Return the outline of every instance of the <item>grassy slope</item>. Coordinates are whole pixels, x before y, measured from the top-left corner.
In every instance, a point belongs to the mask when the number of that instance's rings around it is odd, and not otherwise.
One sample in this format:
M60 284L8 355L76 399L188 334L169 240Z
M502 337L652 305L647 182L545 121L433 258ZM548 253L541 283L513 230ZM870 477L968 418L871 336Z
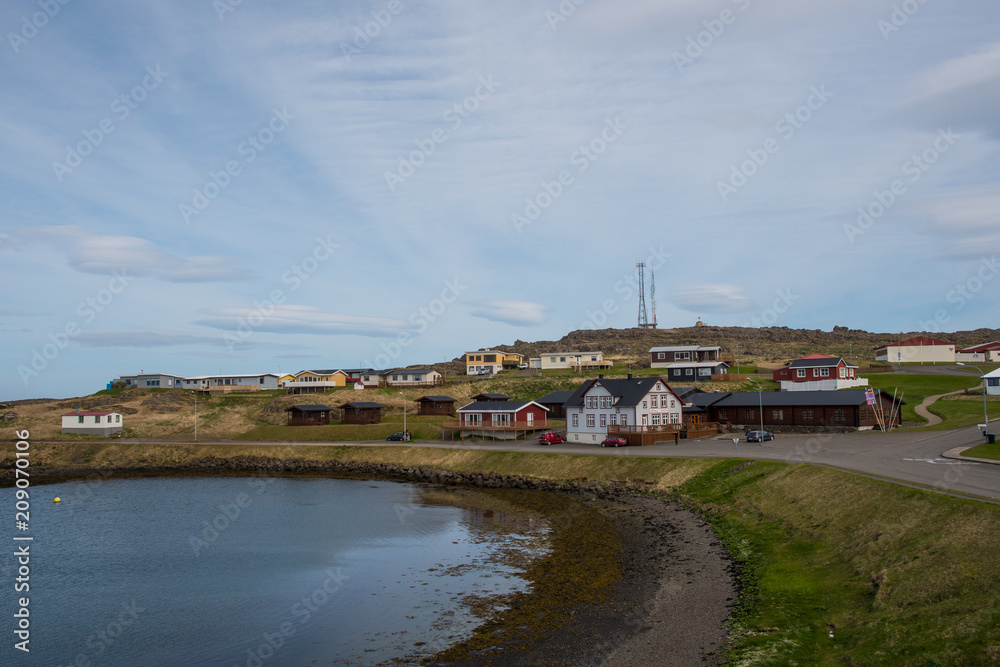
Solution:
M614 458L408 448L163 447L94 443L82 445L37 445L32 448L33 466L71 462L91 466L170 463L210 456L248 455L375 461L430 465L456 470L479 470L557 479L644 480L658 493L672 496L705 513L742 566L743 593L733 629L732 664L905 665L994 665L1000 658L1000 570L995 564L995 536L1000 525L1000 507L951 498L800 464L760 462L735 469L740 460L699 460Z
M921 423L927 421L914 412L914 406L918 405L928 396L942 394L967 388L973 388L981 383L978 377L949 376L943 375L919 375L875 373L868 376L870 386L887 391L891 395L897 389L897 397L901 391L906 404L902 408L902 418L904 422ZM965 424L948 425L946 428L954 428Z

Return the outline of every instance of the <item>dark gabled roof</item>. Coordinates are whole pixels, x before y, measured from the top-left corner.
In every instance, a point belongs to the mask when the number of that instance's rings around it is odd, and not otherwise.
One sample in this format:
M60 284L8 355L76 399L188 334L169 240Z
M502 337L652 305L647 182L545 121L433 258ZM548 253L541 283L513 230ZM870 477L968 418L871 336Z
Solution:
M762 403L764 407L793 407L797 406L810 407L854 405L860 405L866 403L866 390L853 390L825 391L740 392L728 394L725 398L713 404L717 407L755 407ZM876 390L891 401L892 395L882 390ZM901 400L899 404L906 404Z
M506 401L510 399L509 395L502 393L481 393L471 397L474 399L479 399L480 397L484 397L488 400L495 401Z
M338 406L342 409L346 407L365 409L380 408L384 407L383 405L375 402L349 402Z
M703 392L705 393L690 394L682 399L685 403L690 404L693 408L704 409L720 401L731 394L728 392L711 392L713 393ZM688 408L683 409L688 411Z
M379 374L384 371L377 371L376 369L368 368L344 368L339 370L341 370L347 374L351 375L374 374Z
M534 401L477 401L459 408L457 412L516 412L531 404L538 404ZM547 409L542 406L538 405L543 409Z
M615 407L633 407L639 404L657 382L661 382L668 390L673 391L669 386L666 380L657 376L630 379L612 378L601 378L585 381L564 404L567 408L572 407L582 407L584 403L584 395L593 387L598 384L604 387L617 399L614 403Z
M448 396L440 395L428 395L415 399L419 402L422 401L445 402L451 402L453 403L457 401L457 399Z
M787 368L802 368L825 367L835 367L845 360L841 357L829 357L825 358L806 358L794 360ZM850 363L844 362L849 367L853 366Z
M706 393L703 389L696 387L676 387L672 387L672 388L679 398L684 399L688 396L692 394L699 393Z
M332 409L328 406L316 404L310 404L308 405L297 405L286 408L285 411L291 411L296 410L304 412L330 411Z
M551 392L542 397L535 399L535 402L542 404L563 404L574 394L574 390L562 390Z

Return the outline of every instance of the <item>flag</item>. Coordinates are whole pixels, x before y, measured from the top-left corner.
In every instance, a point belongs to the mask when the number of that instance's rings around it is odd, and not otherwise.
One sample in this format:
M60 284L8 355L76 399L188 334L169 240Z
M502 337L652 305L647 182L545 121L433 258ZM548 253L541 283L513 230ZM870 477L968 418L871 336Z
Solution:
M865 390L866 396L866 403L869 405L875 405L876 402L874 390L871 387Z

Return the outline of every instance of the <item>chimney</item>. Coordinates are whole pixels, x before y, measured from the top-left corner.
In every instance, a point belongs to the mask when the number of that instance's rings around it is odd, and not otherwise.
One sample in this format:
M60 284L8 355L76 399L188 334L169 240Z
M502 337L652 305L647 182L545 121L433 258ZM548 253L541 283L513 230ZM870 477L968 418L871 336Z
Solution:
M627 376L628 381L629 380L633 379L633 376L630 372Z
M603 374L599 374L598 377L598 379L603 379L604 377L604 375Z

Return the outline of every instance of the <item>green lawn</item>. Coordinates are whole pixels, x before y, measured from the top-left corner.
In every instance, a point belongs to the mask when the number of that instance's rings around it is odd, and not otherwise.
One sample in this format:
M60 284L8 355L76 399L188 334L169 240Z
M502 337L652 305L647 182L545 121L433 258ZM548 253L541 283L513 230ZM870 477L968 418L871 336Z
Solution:
M1000 444L993 443L995 444L983 444L964 451L961 455L970 457L994 460L1000 461Z
M902 421L907 422L924 423L927 421L916 414L914 410L926 397L968 388L973 388L980 384L979 378L974 376L925 375L889 374L876 373L867 376L871 387L887 391L891 396L896 389L897 398L901 392L906 405L902 406ZM942 425L943 428L954 428L955 425Z
M945 419L941 424L925 429L926 430L944 430L983 423L984 412L983 407L982 392L978 396L974 394L950 396L940 399L930 406L929 411ZM986 413L992 420L1000 416L1000 397L994 396L987 396ZM995 425L993 429L1000 429L1000 425Z

